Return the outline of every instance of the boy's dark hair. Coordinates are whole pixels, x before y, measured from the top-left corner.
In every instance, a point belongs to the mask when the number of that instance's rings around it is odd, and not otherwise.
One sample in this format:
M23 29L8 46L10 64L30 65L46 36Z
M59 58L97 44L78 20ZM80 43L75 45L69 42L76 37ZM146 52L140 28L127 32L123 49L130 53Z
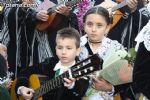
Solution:
M109 24L112 23L112 19L109 14L108 10L104 8L99 6L95 6L95 7L90 8L85 14L83 17L83 21L85 24L86 18L87 16L91 14L98 14L104 17L106 22Z
M80 35L78 31L76 29L72 28L64 28L60 30L57 32L56 40L59 38L69 38L77 40L76 41L76 47L79 48L80 46Z

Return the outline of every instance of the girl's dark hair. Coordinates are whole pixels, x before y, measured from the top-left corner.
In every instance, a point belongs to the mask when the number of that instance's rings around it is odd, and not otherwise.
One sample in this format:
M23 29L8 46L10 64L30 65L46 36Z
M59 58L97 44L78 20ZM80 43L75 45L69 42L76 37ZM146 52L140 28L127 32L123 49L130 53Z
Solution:
M104 17L107 23L110 24L112 21L112 19L109 15L109 14L108 10L102 7L98 6L94 7L93 7L88 10L83 17L83 21L85 24L86 18L87 16L91 14L98 14Z
M0 53L0 77L2 78L7 75L7 64L5 59Z
M57 32L56 40L60 38L69 38L77 40L76 41L76 47L79 48L80 46L80 35L78 31L76 29L72 28L64 28L60 30Z

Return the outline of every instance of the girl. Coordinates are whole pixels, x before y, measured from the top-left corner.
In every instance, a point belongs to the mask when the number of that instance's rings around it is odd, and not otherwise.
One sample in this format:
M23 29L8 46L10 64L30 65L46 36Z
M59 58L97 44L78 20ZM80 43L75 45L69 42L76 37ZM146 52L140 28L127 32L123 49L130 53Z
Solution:
M104 61L105 63L105 59L104 59L107 53L107 50L111 48L113 46L116 51L118 50L122 50L124 49L123 46L116 41L114 40L112 40L106 37L111 25L111 19L109 15L109 13L105 8L99 7L94 7L88 10L83 18L84 24L84 30L86 34L85 36L81 37L81 48L80 59L86 58L88 56L93 54L98 53L99 55ZM93 80L92 85L92 87L98 91L92 95L88 96L88 99L91 100L111 100L113 99L112 94L114 93L114 89L113 85L112 85L104 79L103 78L99 79L98 79L95 77L93 77L92 80ZM88 95L88 90L87 93Z

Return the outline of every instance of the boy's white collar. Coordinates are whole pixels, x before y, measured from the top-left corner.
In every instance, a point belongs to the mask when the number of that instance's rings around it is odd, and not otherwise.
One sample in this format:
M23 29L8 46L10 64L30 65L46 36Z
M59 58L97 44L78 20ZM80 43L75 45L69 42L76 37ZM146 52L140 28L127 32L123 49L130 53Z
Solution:
M71 65L67 66L63 66L60 61L55 65L55 66L53 70L55 71L59 69L64 71L68 70L71 66L75 65L75 60Z

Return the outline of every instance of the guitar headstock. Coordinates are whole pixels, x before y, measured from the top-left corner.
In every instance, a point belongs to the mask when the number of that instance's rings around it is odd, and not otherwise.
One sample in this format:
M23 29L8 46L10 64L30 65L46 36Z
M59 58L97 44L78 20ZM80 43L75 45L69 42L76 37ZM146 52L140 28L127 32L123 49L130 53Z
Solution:
M84 60L79 62L79 63L76 64L72 67L71 68L72 77L76 78L79 77L90 74L91 73L98 70L102 69L103 60L100 58L98 54L95 54L93 55L88 58Z

